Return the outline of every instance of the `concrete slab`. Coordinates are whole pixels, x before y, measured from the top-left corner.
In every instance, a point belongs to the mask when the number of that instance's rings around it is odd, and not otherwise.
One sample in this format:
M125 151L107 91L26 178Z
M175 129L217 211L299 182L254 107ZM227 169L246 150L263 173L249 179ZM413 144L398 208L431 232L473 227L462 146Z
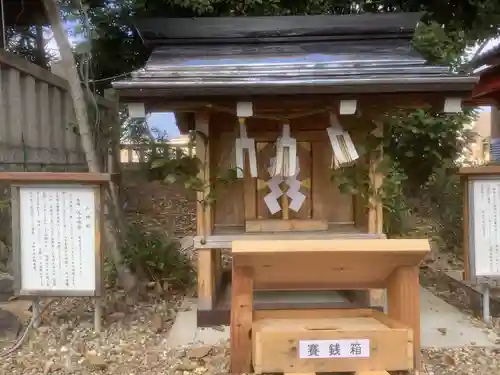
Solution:
M168 348L176 348L199 344L199 345L210 346L219 344L221 342L229 339L229 327L203 328L197 328L197 310L196 299L186 298L183 303L174 323L167 336L166 344Z
M421 344L423 348L427 347L440 348L452 348L468 346L488 347L495 346L496 337L491 337L479 327L475 326L468 316L436 296L426 289L421 288Z
M495 346L496 338L483 331L483 328L475 326L468 316L422 287L421 292L421 333L422 347L447 348L470 346L487 347ZM167 337L167 347L172 348L184 347L195 344L204 345L214 345L229 339L229 327L203 328L197 328L196 299L185 299L181 310L178 314L175 322Z

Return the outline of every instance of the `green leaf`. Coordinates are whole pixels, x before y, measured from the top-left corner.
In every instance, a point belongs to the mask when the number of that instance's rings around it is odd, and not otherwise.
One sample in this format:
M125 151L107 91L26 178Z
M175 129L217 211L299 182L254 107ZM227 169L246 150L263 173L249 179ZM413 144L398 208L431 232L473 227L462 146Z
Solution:
M176 182L177 181L177 177L173 174L170 174L165 177L164 182L167 184L172 184Z
M163 159L156 159L151 163L151 167L149 168L153 169L160 168L166 165L168 161L169 160Z
M342 183L338 185L339 190L341 194L352 194L353 190L353 188L350 184L346 183Z

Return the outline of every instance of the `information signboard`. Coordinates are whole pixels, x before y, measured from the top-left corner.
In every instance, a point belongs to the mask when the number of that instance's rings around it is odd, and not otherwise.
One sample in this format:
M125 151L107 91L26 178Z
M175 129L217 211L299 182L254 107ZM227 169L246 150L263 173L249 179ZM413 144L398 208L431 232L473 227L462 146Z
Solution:
M15 263L17 268L16 277L16 288L19 295L62 296L100 296L100 239L99 216L96 212L100 198L98 186L62 184L60 185L22 185L13 187L13 236Z
M470 267L471 277L476 279L487 278L500 278L500 179L489 178L484 176L480 178L472 178L468 180L469 228L469 235Z

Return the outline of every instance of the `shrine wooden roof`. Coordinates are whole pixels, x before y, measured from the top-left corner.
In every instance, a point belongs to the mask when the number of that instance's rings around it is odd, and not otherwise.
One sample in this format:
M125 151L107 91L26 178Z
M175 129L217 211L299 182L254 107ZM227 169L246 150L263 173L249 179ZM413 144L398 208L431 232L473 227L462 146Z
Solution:
M496 104L500 103L500 44L493 48L492 48L478 56L469 63L472 69L481 69L477 74L480 78L479 82L474 88L472 96L473 100L479 104Z
M410 44L421 13L387 13L381 14L261 17L202 18L188 19L154 19L138 20L135 25L146 43L152 46L153 51L145 67L133 73L131 78L115 82L114 87L121 91L120 96L168 96L177 97L245 95L385 93L404 92L453 92L468 96L478 78L473 76L452 74L447 67L430 65Z

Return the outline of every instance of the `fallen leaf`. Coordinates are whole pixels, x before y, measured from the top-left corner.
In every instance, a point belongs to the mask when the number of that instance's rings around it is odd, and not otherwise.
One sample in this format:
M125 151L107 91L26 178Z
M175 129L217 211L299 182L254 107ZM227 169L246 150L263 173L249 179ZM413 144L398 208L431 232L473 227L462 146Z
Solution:
M161 281L160 283L159 281L155 283L155 287L154 289L155 293L159 294L163 294L164 290L161 284Z
M197 364L193 363L189 361L185 360L183 363L179 364L176 368L177 371L192 371L196 369L198 367Z
M445 363L450 366L456 366L456 363L452 356L451 356L447 354L444 357Z
M56 369L54 365L53 359L50 359L45 363L43 373L45 375L49 374L52 372L56 371Z
M160 313L156 313L152 316L151 323L151 327L153 332L155 333L159 333L163 331L164 326L164 322L163 318Z
M107 362L101 357L96 355L90 354L89 353L85 356L86 362L86 364L88 368L93 369L106 370L108 366Z
M212 348L208 346L203 346L201 347L191 348L187 354L188 358L195 359L199 359L204 357L210 354Z
M108 318L112 321L117 321L121 320L125 318L125 313L121 312L115 312L109 315L108 314Z

